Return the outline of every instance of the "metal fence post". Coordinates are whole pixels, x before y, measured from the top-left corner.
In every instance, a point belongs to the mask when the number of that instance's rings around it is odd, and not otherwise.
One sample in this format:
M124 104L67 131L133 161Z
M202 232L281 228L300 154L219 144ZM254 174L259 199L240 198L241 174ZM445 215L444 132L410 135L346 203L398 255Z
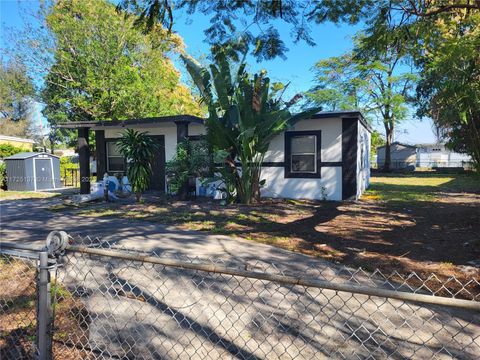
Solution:
M48 360L52 359L52 345L50 327L51 327L52 315L50 292L50 275L48 267L48 253L44 251L39 253L39 269L37 283L37 319L36 338L38 354L38 360Z

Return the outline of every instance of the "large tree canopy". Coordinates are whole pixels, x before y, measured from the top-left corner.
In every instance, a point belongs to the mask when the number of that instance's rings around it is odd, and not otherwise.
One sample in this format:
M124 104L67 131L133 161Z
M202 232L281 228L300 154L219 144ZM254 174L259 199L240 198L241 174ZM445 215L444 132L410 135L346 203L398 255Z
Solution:
M313 46L315 42L311 35L313 25L320 24L328 21L336 23L343 22L353 24L363 21L368 25L384 23L387 18L394 18L400 23L410 23L420 19L427 19L461 10L469 11L480 10L480 2L476 0L313 0L309 1L297 0L243 0L239 1L209 0L120 0L118 7L139 16L137 23L145 30L152 29L157 22L169 29L175 29L176 10L186 10L187 14L200 13L210 16L211 26L205 30L206 41L211 44L238 43L238 37L242 36L245 45L251 45L252 54L260 60L267 60L279 56L284 58L288 50L280 34L276 29L281 26L289 28L292 39L295 43L301 41Z
M31 115L35 91L32 81L28 76L26 70L25 65L16 60L12 60L6 63L0 62L0 134L5 135L28 137L32 135L33 127Z
M201 114L200 108L187 87L179 82L180 75L167 55L172 52L182 50L182 42L180 38L171 34L158 24L146 35L133 25L134 19L120 14L115 10L115 6L103 0L62 0L55 3L46 13L46 24L53 37L55 43L51 50L52 63L45 78L45 85L41 93L45 105L44 113L52 124L68 120L72 121L94 119L120 119L136 117L158 116L182 113ZM42 44L30 43L31 48Z
M390 171L390 149L396 124L401 121L406 119L408 115L408 103L412 100L416 77L412 72L405 57L406 51L401 43L389 44L383 49L372 54L369 48L365 49L364 38L357 38L355 50L351 53L338 57L334 57L319 61L315 66L316 74L316 86L307 95L311 102L330 110L342 110L359 109L365 115L371 119L377 119L384 125L386 138L386 147L385 170ZM364 56L367 51L368 56Z
M422 78L418 90L418 96L421 106L419 114L431 116L444 139L450 147L458 151L467 153L472 156L476 168L480 173L480 12L459 11L454 15L441 15L426 34L424 48L421 52L422 56L419 60Z

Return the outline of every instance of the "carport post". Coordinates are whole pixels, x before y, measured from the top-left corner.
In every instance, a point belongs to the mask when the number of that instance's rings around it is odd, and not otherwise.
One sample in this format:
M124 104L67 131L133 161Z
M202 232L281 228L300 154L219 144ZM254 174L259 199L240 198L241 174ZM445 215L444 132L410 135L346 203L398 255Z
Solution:
M89 141L88 137L89 129L88 127L82 127L78 129L78 151L79 157L80 179L80 194L90 194L90 158Z

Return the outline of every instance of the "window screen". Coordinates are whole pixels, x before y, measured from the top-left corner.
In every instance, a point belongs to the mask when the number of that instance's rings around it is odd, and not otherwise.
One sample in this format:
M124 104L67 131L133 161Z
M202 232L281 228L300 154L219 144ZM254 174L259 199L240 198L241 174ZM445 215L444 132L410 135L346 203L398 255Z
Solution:
M316 142L317 140L315 135L306 135L304 136L295 136L291 138L291 173L316 173Z

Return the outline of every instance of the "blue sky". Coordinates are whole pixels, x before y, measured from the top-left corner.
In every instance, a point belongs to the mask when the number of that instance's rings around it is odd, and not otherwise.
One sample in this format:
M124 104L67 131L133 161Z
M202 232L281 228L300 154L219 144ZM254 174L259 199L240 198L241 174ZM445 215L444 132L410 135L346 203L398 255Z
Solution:
M313 84L313 76L312 67L319 59L340 55L351 48L351 38L360 27L345 25L324 24L317 26L312 26L312 36L317 45L312 47L302 43L295 44L290 40L289 28L277 27L289 50L286 61L280 58L267 62L257 63L254 58L247 58L251 72L266 68L271 80L290 84L286 97L287 99L295 94L309 89ZM180 14L174 26L174 30L183 37L188 52L196 58L209 53L209 46L204 41L204 29L209 26L209 17L198 15L188 17L184 14ZM22 27L23 22L20 13L21 9L28 8L34 9L38 7L38 0L0 0L0 20L1 24L0 41L0 48L3 47L5 27ZM431 122L427 120L420 121L412 117L399 125L395 140L410 143L423 143L434 142L435 138L431 129ZM380 132L384 133L383 126L379 124L373 124ZM181 64L176 60L177 67L184 72Z

